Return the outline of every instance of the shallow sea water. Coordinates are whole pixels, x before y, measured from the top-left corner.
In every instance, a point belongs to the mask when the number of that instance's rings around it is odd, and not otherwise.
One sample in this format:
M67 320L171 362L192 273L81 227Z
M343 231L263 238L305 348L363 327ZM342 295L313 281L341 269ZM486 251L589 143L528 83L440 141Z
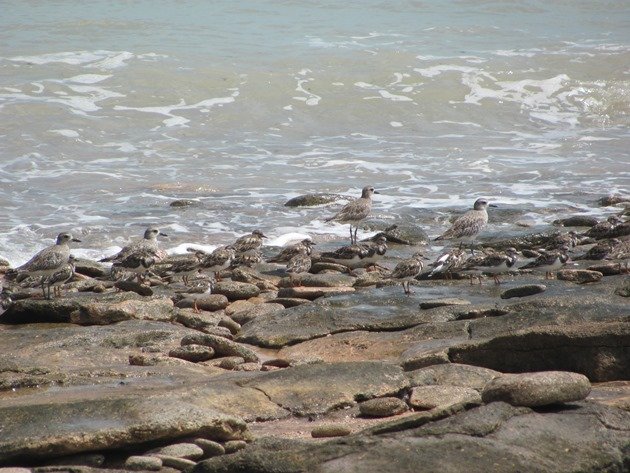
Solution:
M364 185L373 184L382 194L375 199L374 214L385 219L402 215L418 220L431 236L443 231L448 213L465 210L480 195L541 225L567 213L581 212L604 217L616 209L600 209L595 201L604 194L627 192L630 185L630 7L624 1L590 2L495 1L389 2L370 0L344 2L256 1L125 2L96 0L85 2L0 2L0 208L0 255L17 265L68 229L84 240L75 253L95 258L112 252L156 222L170 235L164 246L177 253L193 242L212 248L259 227L278 245L306 233L323 240L347 236L347 226L323 223L339 206L294 210L282 206L287 199L306 192L339 192L356 197ZM492 216L488 232L510 231L512 225ZM198 205L174 210L168 203L177 198L194 199Z

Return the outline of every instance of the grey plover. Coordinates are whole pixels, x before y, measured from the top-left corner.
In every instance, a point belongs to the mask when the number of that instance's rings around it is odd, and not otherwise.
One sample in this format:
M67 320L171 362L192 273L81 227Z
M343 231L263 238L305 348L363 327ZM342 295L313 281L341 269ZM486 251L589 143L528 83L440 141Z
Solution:
M68 263L70 256L69 242L80 242L80 240L74 237L69 233L66 232L58 234L55 245L45 248L32 257L31 259L13 271L16 276L18 282L28 277L35 279L39 277L39 282L44 292L44 296L46 296L45 290L46 278L52 275Z
M315 244L309 237L295 244L286 247L278 254L268 259L267 262L272 263L281 263L290 261L293 257L304 253L309 256L312 254L312 248Z
M143 239L135 241L124 247L117 254L101 259L100 262L120 262L135 254L136 259L140 257L152 257L157 261L161 260L167 255L164 251L160 249L157 240L158 236L162 236L166 237L167 235L163 233L156 227L150 226L145 230Z
M585 232L584 233L585 236L597 239L604 238L608 237L611 233L615 227L623 223L623 220L619 216L615 215L611 215L604 221L598 223Z
M247 252L246 251L259 249L263 243L263 239L267 238L262 231L258 230L254 230L251 234L245 235L239 238L231 245L237 253Z
M235 248L230 245L216 248L211 254L204 254L200 262L200 268L207 271L212 272L215 280L218 281L221 279L220 274L221 271L228 268L231 264L235 256Z
M466 259L465 252L460 248L453 248L444 252L430 265L433 269L429 273L427 277L431 277L439 275L445 278L449 278L452 277L452 273L459 269Z
M411 258L405 259L399 262L391 273L391 278L400 281L402 285L404 293L408 296L411 294L410 285L410 281L420 274L424 268L424 261L425 257L422 252L415 252Z
M475 202L472 210L468 211L456 219L448 230L434 240L444 240L455 239L471 243L471 252L472 250L472 244L477 235L484 229L488 221L487 207L495 207L497 205L489 204L487 200L483 198L479 198Z
M334 251L321 253L321 260L325 262L331 262L345 266L350 269L365 268L375 265L378 260L380 260L387 250L387 239L381 235L376 242L365 242L342 247Z
M367 186L362 189L361 197L354 200L345 205L340 211L333 216L325 220L325 222L335 221L341 223L350 223L350 236L352 245L357 243L357 237L358 223L370 215L372 204L372 194L379 194L379 192L375 190L373 186ZM354 234L352 230L353 225L355 225Z
M495 284L501 284L498 276L511 270L516 270L516 265L518 258L518 251L514 248L510 246L504 253L494 252L482 256L469 258L463 265L461 269L464 273L470 274L470 280L472 286L473 282L473 277L476 275L481 285L481 274L492 274Z
M564 246L555 251L549 251L543 253L536 259L518 269L529 269L540 272L545 271L545 279L551 279L553 272L563 267L568 262L569 258L568 254L569 248L568 246Z
M298 284L296 285L300 286L301 284L300 274L304 273L309 271L312 263L311 258L305 247L301 252L295 255L291 258L287 264L286 270L290 277L291 286L295 285L295 277L297 277Z

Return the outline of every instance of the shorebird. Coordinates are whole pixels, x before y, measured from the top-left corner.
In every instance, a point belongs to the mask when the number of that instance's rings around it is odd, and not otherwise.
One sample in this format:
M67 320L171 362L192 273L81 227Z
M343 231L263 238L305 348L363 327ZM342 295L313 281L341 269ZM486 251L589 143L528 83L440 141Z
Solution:
M70 280L74 276L76 259L73 255L70 255L67 263L54 273L46 278L47 292L46 296L49 300L51 297L51 286L53 289L53 295L60 296L61 294L61 286Z
M264 238L268 238L259 230L254 230L251 234L245 235L239 238L231 245L237 253L242 253L247 251L259 249L262 246Z
M312 263L311 258L306 249L303 249L301 252L293 256L289 261L286 268L287 274L288 272L290 276L290 280L292 287L294 284L294 275L298 277L298 286L302 285L301 284L299 275L309 271Z
M423 259L425 258L422 252L416 252L411 258L405 259L399 262L391 273L391 278L401 281L404 293L408 296L411 294L410 285L410 281L420 274L424 267Z
M315 244L309 237L295 244L288 246L282 250L279 254L268 259L267 262L272 263L277 263L286 262L290 261L293 257L304 253L309 257L312 253L312 248Z
M74 237L69 233L65 232L58 234L55 245L45 248L32 257L29 261L28 261L10 273L15 274L18 282L28 277L35 279L40 277L39 282L44 293L44 297L46 297L45 287L46 279L58 271L69 262L70 254L69 242L80 242L80 240Z
M475 202L472 210L468 211L454 221L451 227L441 235L434 239L438 240L457 239L471 243L471 251L474 255L474 252L472 244L477 235L481 232L488 222L488 218L487 207L495 207L497 205L489 204L487 200L483 198L479 198Z
M466 259L466 256L464 252L461 248L453 248L442 253L430 266L433 268L427 277L432 277L439 274L444 276L446 278L450 278L453 272L461 266Z
M518 253L515 248L511 247L503 253L493 252L483 256L469 258L462 267L462 271L471 275L470 283L473 284L473 276L477 277L481 286L481 278L481 273L492 274L495 284L500 284L499 275L506 272L517 269L515 267L518 257Z
M614 228L623 223L623 220L619 216L615 215L611 215L604 222L599 222L584 233L585 236L597 239L608 237L614 229Z
M550 279L554 270L559 269L565 265L569 259L569 257L567 253L569 250L568 246L563 246L556 251L546 252L542 253L537 259L523 266L518 269L531 269L537 271L545 271L545 279Z
M185 286L188 286L190 277L199 273L201 262L207 254L201 250L196 250L189 248L188 250L192 253L192 257L180 259L173 261L170 268L170 272L180 275Z
M362 189L361 197L352 201L347 204L335 215L325 220L325 222L335 221L341 223L350 223L350 232L351 244L357 244L357 237L358 223L370 215L372 204L372 200L371 198L373 194L379 194L379 192L375 190L373 186L367 186ZM353 224L355 227L354 234L352 231Z
M230 266L233 267L242 266L246 266L251 267L263 261L262 254L259 249L251 249L246 251L236 253L234 258Z
M343 265L350 269L363 268L374 265L387 251L387 239L381 235L376 242L367 242L345 246L331 252L323 252L321 255L321 261L330 262Z
M121 262L129 257L129 256L134 255L137 257L148 256L153 256L158 261L164 258L166 255L164 251L159 249L157 237L160 236L167 236L154 226L150 226L145 230L143 239L141 240L135 241L128 245L123 247L121 251L114 255L101 259L100 262Z
M214 273L214 278L216 281L220 280L220 271L229 268L235 256L235 250L233 246L225 246L215 249L212 253L208 254L204 253L200 263L200 268Z
M153 251L144 249L144 251L139 251L129 254L125 258L116 260L112 263L111 274L114 279L118 278L118 274L123 273L132 273L132 275L129 279L133 279L134 274L137 278L139 284L149 270L155 263L159 261L159 257Z

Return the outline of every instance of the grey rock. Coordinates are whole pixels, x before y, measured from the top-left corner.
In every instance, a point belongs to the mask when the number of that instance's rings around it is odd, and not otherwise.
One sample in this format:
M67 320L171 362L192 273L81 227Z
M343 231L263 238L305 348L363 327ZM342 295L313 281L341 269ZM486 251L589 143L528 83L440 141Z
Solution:
M344 274L304 274L299 276L299 281L301 286L323 288L352 287L355 281L355 278ZM293 287L293 284L289 278L284 278L279 282L279 287Z
M323 262L315 262L311 267L310 272L314 274L325 273L331 274L338 273L344 274L349 272L349 270L346 266L334 263L328 262Z
M503 299L507 299L519 297L525 297L541 293L546 291L547 287L542 284L530 284L516 287L508 289L503 292L500 297Z
M222 281L216 283L213 288L213 294L222 294L230 301L240 300L258 296L261 291L257 286L253 284L233 281Z
M247 309L235 312L231 316L234 321L242 325L252 320L261 315L280 312L285 308L282 304L272 303L268 303L264 304L252 304L252 307Z
M172 301L167 298L157 298L153 299L139 298L130 298L118 302L102 301L87 303L80 306L78 310L71 313L70 320L73 323L83 325L107 325L126 320L134 319L162 321L171 321L174 317L174 307Z
M515 406L536 407L582 400L586 398L592 388L587 377L581 374L562 371L547 371L532 373L507 374L494 379L487 384L482 393L483 402L503 401Z
M628 202L630 201L630 197L626 196L618 195L609 195L604 197L603 197L598 200L598 204L601 206L612 206L616 205L620 203Z
M596 282L600 281L604 275L601 272L589 270L579 269L565 269L557 272L557 278L561 280L571 281L580 284Z
M214 351L211 347L200 345L191 344L175 348L169 351L169 356L172 357L181 359L195 363L205 361L211 359L214 355Z
M410 386L445 385L470 388L481 391L487 383L503 373L483 367L454 363L447 363L443 364L439 364L407 372L406 374L410 381Z
M208 439L202 438L196 438L193 442L203 450L204 457L208 458L225 454L225 448L219 443Z
M156 458L160 459L165 467L170 467L181 471L185 471L191 469L196 465L196 462L182 458L166 455L159 454L155 454Z
M193 205L198 204L198 202L193 200L187 199L179 199L171 202L168 206L178 208L184 207L188 207Z
M278 297L278 298L273 299L273 303L279 304L286 308L290 308L295 307L306 304L310 302L308 299L297 298L287 297L281 297L283 298Z
M341 437L349 435L352 433L352 429L346 425L342 424L323 424L325 425L320 425L312 429L311 434L312 438L320 438Z
M221 320L221 313L211 313L204 311L197 313L191 310L185 309L181 309L176 312L175 321L182 324L186 327L201 331L208 333L215 333Z
M419 303L420 308L424 310L429 309L446 306L457 305L468 305L471 303L469 300L456 298L442 298L436 299L423 301Z
M143 456L135 455L127 458L124 465L126 469L137 471L158 471L162 468L163 464L161 459L154 456L142 455Z
M302 286L298 287L289 287L283 288L278 291L278 298L287 298L292 299L299 298L309 300L314 300L326 296L338 295L340 294L351 293L355 291L355 289L351 287L311 287Z
M559 219L552 222L556 225L559 225L567 227L591 227L597 224L598 222L597 218L591 216L581 215L577 215L571 217Z
M181 342L182 346L193 344L208 346L213 348L217 356L238 356L243 358L249 362L257 362L259 359L255 352L243 345L219 336L208 334L197 334L184 337Z
M588 267L587 269L590 271L595 271L601 273L605 276L609 276L621 274L622 270L621 265L616 263L599 263L601 264L596 264Z
M460 386L436 385L431 385L427 386L421 386L412 388L409 400L409 405L415 408L422 409L427 409L442 408L457 404L478 405L482 403L481 395L474 389Z
M247 447L247 443L245 441L241 440L232 440L234 441L229 441L224 443L225 454L229 454L234 453Z
M336 202L340 200L347 200L347 197L339 194L321 193L316 193L312 194L307 194L295 197L287 201L284 205L288 207L295 207L316 206Z
M229 303L228 298L224 295L216 293L218 294L203 294L185 298L180 300L176 305L179 308L193 308L196 302L197 307L199 310L213 312L225 309Z
M75 272L93 278L100 278L107 277L110 272L110 268L102 264L92 260L81 258L75 258Z
M407 404L402 400L396 397L385 397L381 398L370 399L359 404L359 411L361 415L369 417L387 417L400 414L408 410Z
M192 460L200 459L204 454L204 450L199 446L194 443L177 443L149 451L148 453L152 454L163 455Z

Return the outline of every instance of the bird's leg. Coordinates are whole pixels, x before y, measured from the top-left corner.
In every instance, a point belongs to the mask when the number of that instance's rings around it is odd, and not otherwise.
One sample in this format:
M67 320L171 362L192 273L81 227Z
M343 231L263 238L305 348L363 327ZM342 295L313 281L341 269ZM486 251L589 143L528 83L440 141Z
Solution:
M473 286L473 279L474 277L472 273L470 276L470 286Z
M352 229L352 225L350 225L350 234L351 244L354 244L354 241Z
M498 275L494 274L496 275L493 276L495 284L500 285L501 283L499 279Z
M200 311L197 304L197 298L195 298L193 306L193 309L194 313L200 313Z
M358 243L357 242L357 236L358 226L359 225L355 226L354 235L354 244Z

